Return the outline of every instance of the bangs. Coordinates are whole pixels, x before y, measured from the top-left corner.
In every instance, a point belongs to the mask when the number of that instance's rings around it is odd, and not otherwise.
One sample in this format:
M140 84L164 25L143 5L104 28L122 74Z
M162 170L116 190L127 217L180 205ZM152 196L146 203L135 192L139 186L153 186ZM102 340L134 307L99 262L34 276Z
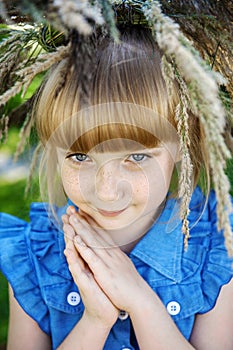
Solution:
M114 123L112 124L99 126L87 132L80 136L78 140L75 141L70 150L74 152L80 152L87 153L94 149L98 152L111 152L123 150L131 148L136 150L143 148L153 148L158 146L161 141L157 137L146 130L136 126L125 124L118 124Z
M80 111L73 116L65 120L55 131L50 138L47 146L57 147L67 151L77 151L86 153L95 148L98 152L115 151L129 148L129 143L134 149L147 148L153 148L162 143L178 143L178 138L176 130L172 124L166 119L159 116L151 109L128 103L119 103L110 103L93 106ZM107 142L114 139L114 142ZM134 142L128 142L129 140Z

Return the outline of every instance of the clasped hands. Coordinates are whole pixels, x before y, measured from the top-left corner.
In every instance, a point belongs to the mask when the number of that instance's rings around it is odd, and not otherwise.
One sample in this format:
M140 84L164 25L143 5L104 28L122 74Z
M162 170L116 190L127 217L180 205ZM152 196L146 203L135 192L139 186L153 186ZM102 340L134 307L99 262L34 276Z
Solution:
M93 219L81 211L77 212L74 207L70 206L67 210L66 214L62 216L66 247L64 253L67 259L69 269L80 292L85 307L84 314L90 321L100 327L111 328L118 318L119 310L124 310L131 316L134 312L138 312L141 307L143 301L146 297L146 293L151 291L149 286L138 273L135 267L129 258L119 247L115 245L109 234L97 226Z

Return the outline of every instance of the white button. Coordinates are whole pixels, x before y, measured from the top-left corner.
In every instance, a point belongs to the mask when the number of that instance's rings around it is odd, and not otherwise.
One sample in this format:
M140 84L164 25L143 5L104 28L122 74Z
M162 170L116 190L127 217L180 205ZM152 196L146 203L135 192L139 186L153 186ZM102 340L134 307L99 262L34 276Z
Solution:
M120 350L131 350L133 349L126 347L128 348L124 347Z
M124 319L125 321L128 317L128 313L126 311L122 310L121 311L120 309L118 318L123 321Z
M172 301L168 303L167 306L167 310L169 314L174 316L175 315L179 314L180 312L180 310L181 308L179 303L175 301Z
M79 304L81 299L79 294L76 292L70 292L67 296L67 301L70 305L75 306Z

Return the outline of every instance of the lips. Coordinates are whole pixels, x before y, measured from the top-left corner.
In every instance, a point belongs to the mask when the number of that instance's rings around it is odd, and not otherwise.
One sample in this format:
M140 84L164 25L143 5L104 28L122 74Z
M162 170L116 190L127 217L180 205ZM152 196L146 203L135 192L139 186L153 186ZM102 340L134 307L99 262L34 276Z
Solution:
M119 215L126 210L124 209L123 209L119 211L107 211L99 209L98 208L98 212L102 215L108 217L115 217Z

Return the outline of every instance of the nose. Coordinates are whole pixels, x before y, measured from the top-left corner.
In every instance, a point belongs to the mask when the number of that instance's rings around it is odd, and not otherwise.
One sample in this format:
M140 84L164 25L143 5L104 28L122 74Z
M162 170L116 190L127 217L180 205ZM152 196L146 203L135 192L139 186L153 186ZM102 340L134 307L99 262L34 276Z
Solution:
M121 196L121 188L120 184L121 178L118 161L114 160L111 160L102 165L101 166L98 171L96 175L96 194L98 198L104 201L114 202L120 198Z

